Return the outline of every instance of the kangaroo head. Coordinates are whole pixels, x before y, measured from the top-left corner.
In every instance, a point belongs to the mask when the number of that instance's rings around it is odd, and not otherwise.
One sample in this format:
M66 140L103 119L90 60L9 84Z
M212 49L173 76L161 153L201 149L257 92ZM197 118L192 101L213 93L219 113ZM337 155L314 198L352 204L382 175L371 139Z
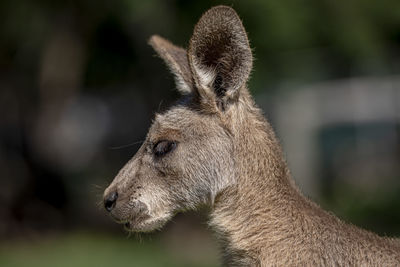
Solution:
M177 212L195 208L199 206L212 204L217 194L235 182L235 144L232 137L240 103L247 102L249 97L246 86L252 66L252 56L245 30L235 11L229 7L219 6L211 9L204 14L196 25L187 51L158 36L153 36L149 43L166 63L175 76L178 90L183 94L182 100L163 114L157 114L144 142L134 157L124 166L104 193L105 207L118 222L125 224L129 231L151 231L161 227Z

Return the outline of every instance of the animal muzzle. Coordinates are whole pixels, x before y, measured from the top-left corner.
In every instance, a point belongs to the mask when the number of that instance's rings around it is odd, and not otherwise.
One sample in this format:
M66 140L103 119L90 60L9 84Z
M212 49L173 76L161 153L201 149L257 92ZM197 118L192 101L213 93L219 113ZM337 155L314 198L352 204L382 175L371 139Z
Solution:
M104 206L105 208L117 222L125 223L127 221L139 222L148 218L149 216L149 210L147 205L143 202L139 200L130 200L129 198L119 197L118 192L112 192L104 197Z

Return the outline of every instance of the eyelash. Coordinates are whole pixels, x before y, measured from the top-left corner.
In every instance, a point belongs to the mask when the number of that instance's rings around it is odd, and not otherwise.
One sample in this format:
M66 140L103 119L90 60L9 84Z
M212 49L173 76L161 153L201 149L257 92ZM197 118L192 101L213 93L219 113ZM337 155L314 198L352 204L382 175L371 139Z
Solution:
M162 157L171 152L176 148L177 144L175 141L161 140L162 141L158 141L153 147L153 152L156 157Z

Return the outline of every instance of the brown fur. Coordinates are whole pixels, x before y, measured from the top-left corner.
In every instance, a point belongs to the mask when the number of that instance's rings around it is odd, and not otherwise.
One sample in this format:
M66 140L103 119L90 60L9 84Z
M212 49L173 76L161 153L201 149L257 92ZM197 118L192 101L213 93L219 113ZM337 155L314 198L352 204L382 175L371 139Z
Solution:
M177 85L180 91L187 95L183 101L163 114L157 114L144 143L132 160L127 163L104 193L106 201L113 192L118 192L118 198L110 210L112 216L118 221L125 224L129 231L151 231L161 227L177 212L205 205L210 207L210 224L217 234L224 250L224 264L228 266L380 266L400 266L400 242L393 239L381 237L343 222L303 196L294 184L289 172L279 144L271 127L253 101L246 87L252 64L252 56L246 33L235 11L229 7L219 6L207 11L196 26L186 55L186 51L157 36L151 38L150 43L165 61L177 78ZM157 157L157 151L170 147L165 154Z

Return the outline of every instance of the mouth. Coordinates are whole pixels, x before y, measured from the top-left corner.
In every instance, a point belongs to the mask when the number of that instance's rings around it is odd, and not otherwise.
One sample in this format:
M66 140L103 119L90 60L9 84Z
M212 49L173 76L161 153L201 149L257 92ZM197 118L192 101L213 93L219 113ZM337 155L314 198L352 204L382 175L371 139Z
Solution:
M163 227L168 220L169 220L171 216L170 215L167 215L156 218L149 217L143 218L139 219L141 220L135 219L123 222L124 226L124 229L129 232L151 232L159 229Z
M173 214L171 211L163 210L158 210L151 212L146 204L140 201L137 201L134 206L122 203L116 205L116 207L109 213L115 222L123 225L125 230L129 232L151 232L159 229L166 224L166 222L172 218Z

